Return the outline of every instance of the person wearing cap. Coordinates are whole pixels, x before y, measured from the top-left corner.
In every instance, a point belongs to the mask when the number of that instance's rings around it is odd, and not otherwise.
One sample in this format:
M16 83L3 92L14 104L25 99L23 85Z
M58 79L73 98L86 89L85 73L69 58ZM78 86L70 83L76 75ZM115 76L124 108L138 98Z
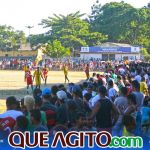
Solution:
M111 102L107 97L106 99L107 91L107 90L105 86L101 86L99 89L100 97L101 97L99 101L97 102L92 111L92 113L90 117L91 120L92 118L96 117L96 126L98 131L107 131L111 133L112 127L116 122L118 118L118 116L119 114L117 109L113 103L114 102ZM113 119L113 123L112 121ZM113 115L114 114L116 115Z
M67 99L67 95L65 91L61 90L62 91L58 91L57 94L56 92L57 98L56 104L58 108L57 111L57 124L62 124L67 125L68 121L68 110Z
M73 102L74 100L77 106L77 108L80 112L81 110L84 111L84 107L82 97L82 93L81 89L78 85L74 85L74 87L72 88Z
M36 88L40 88L41 82L41 77L44 81L43 75L42 77L42 72L41 72L39 67L37 67L37 71L36 69L33 75L33 82L35 78Z
M55 111L56 109L56 108L51 102L51 89L47 88L44 88L42 92L42 103L41 110L44 110L42 111L49 109L51 109Z
M45 88L44 90L43 88L42 95L42 105L40 109L41 110L45 112L46 114L47 121L47 125L48 129L50 129L54 126L56 125L56 118L57 110L56 106L51 103L51 90L49 88Z

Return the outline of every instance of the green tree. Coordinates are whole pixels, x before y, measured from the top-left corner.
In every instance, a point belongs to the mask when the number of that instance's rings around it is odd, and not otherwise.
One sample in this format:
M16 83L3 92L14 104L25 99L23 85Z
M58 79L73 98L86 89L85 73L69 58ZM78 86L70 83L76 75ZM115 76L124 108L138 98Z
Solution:
M28 39L29 42L29 37L30 39L30 43L32 48L33 47L35 46L35 47L40 44L44 44L48 42L49 41L51 41L51 39L50 35L46 34L38 34L34 35L30 35L30 37L29 36Z
M97 2L97 3L93 5L92 10L91 16L89 18L91 24L91 28L93 32L94 31L102 33L108 35L108 41L115 42L119 42L131 44L136 45L140 45L145 47L149 50L150 42L150 33L149 29L150 23L150 9L146 7L145 7L138 9L126 3L122 2L118 3L119 2L114 2L108 3L103 6L100 5L98 1Z
M85 14L80 14L79 10L78 12L70 14L66 16L62 15L56 15L55 13L54 17L48 17L48 19L43 19L41 25L43 25L45 27L50 29L49 32L50 35L53 40L58 40L66 47L68 47L72 49L79 49L81 46L94 45L97 43L99 43L107 39L107 36L102 35L101 33L95 32L90 32L90 24L86 21L82 20L81 17ZM96 34L96 38L95 36Z
M51 43L49 43L45 45L46 49L44 53L52 58L62 58L60 57L70 56L70 49L68 48L64 48L66 47L62 46L61 42L57 40L55 40Z
M26 42L26 38L24 32L22 31L15 31L13 27L4 25L3 25L1 26L0 27L0 50L15 50L19 49L21 44Z

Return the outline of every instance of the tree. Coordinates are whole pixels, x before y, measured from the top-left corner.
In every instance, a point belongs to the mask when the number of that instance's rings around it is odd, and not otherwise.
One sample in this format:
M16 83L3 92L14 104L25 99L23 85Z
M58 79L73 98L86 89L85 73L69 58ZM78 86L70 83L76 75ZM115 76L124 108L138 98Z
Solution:
M90 44L92 45L96 45L95 44L105 40L107 39L107 36L102 35L101 33L95 32L96 33L90 32L90 24L86 21L83 20L79 17L81 17L85 14L80 14L79 10L78 12L70 14L66 16L62 15L58 15L54 14L54 17L48 17L48 19L43 19L41 25L42 25L47 28L50 28L49 33L53 40L58 40L66 47L68 47L72 49L78 49L82 46L86 46ZM95 34L97 38L95 38Z
M49 43L45 45L46 47L46 49L44 53L52 58L59 58L67 56L70 56L70 49L66 48L63 46L62 45L60 41L56 40L55 40L51 43Z
M51 39L50 35L46 34L39 34L35 35L29 35L31 36L27 38L31 38L30 39L31 48L32 47L36 46L35 47L40 44L44 44L48 42L49 41L51 41Z
M108 35L108 41L115 42L119 42L126 43L134 45L139 45L143 46L147 48L150 46L150 33L149 29L150 23L150 9L145 7L139 9L135 8L128 4L123 2L117 3L119 2L114 2L108 3L103 6L102 6L97 2L92 8L92 12L89 20L90 20L91 27L92 31L94 31L102 33Z
M13 27L4 25L3 25L1 26L0 27L0 50L15 50L19 49L21 44L26 42L26 40L25 35L23 31L15 31Z

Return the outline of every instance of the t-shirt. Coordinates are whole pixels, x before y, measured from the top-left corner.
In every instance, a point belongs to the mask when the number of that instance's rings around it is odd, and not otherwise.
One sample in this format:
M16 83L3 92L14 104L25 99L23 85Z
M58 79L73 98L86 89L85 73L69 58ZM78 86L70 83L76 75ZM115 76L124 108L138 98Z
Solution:
M144 98L144 94L140 92L133 92L133 95L134 93L136 97L137 109L139 112L143 104Z
M113 99L113 98L117 97L117 93L116 89L112 88L110 88L108 92L108 96L112 101Z
M144 93L142 94L147 94L147 90L148 88L146 82L140 82L140 92Z
M24 114L20 111L14 110L8 110L2 114L0 114L0 118L12 117L15 121L18 116L22 116Z
M150 108L148 107L142 107L142 124L146 124L150 123Z
M91 105L93 108L98 101L99 99L100 101L100 95L99 94L97 95L90 100Z
M120 96L121 97L117 97L114 102L115 106L117 107L120 112L124 112L126 109L128 105L128 101L126 97Z
M112 127L112 122L111 118L112 120L111 116L112 108L112 103L109 99L105 98L106 99L102 99L98 102L100 103L100 107L96 115L96 127L99 128L108 128Z

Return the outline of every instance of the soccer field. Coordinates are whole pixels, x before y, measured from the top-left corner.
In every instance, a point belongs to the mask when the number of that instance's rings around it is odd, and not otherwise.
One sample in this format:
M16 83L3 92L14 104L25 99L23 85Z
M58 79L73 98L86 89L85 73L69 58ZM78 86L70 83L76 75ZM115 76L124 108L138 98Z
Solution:
M16 98L21 98L25 96L26 94L26 82L24 82L24 72L22 71L9 71L1 70L0 73L0 113L4 111L5 109L5 101L3 100L7 99L5 98L12 95L18 97ZM54 84L57 84L64 83L64 76L63 71L49 71L48 79L47 84L48 88L49 87ZM76 72L71 71L68 75L70 82L78 83L84 80L85 80L85 73L83 72ZM42 88L45 87L43 80L42 82Z

